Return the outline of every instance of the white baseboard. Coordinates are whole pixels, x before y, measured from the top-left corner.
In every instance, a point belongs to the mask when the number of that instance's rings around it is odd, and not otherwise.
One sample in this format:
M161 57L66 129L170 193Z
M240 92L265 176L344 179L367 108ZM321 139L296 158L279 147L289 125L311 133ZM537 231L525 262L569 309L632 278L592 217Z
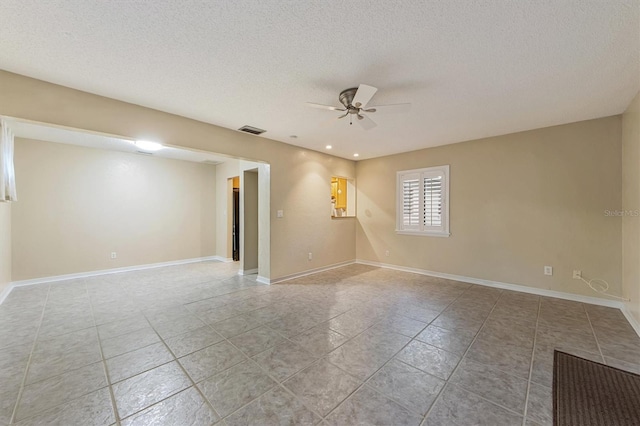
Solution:
M537 288L514 284L438 272L415 268L359 259L355 259L309 270L272 279L260 276L257 277L257 282L265 284L274 284L309 275L349 265L355 263L412 273L464 282L485 286L544 296L620 309L636 332L640 337L640 324L627 308L625 303L620 301ZM13 288L23 286L39 284L125 272L134 271L209 261L227 262L231 260L218 256L204 257L110 269L24 280L12 282L4 288L0 295L0 304L2 304ZM258 274L258 269L239 271L240 275Z
M563 292L520 285L457 275L437 272L416 268L407 267L365 260L357 259L356 263L413 273L475 284L491 287L544 296L585 303L622 309L624 304L620 301Z
M263 281L258 281L267 284L274 284L301 277L333 269L345 266L356 263L355 259L348 261L342 262L322 267L316 268L280 277L272 279L261 277Z
M258 275L256 281L259 283L265 284L269 284L271 283L269 278L268 278Z
M248 275L257 274L258 272L258 268L253 268L255 269L244 270L240 270L238 271L238 275Z
M2 304L13 288L12 284L10 283L9 282L0 293L0 304Z
M640 324L638 321L631 313L628 309L626 304L625 303L621 309L621 310L623 314L630 324L634 329L638 335L639 337L640 335Z
M194 263L210 261L220 261L224 263L225 259L219 256L209 256L205 257L195 258L164 262L109 269L83 272L79 273L52 276L11 282L0 294L0 304L2 304L13 288L24 286L84 278L117 273L127 272L150 269Z

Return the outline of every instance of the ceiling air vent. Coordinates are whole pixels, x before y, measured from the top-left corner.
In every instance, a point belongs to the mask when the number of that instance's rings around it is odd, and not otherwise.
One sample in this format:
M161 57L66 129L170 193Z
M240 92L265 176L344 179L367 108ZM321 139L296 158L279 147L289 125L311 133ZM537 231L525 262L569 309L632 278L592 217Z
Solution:
M137 151L136 152L136 153L144 155L151 156L154 154L150 152L141 151L139 150Z
M222 163L220 161L208 160L203 160L205 161L201 161L201 163L206 164L213 165L217 165Z
M245 125L240 128L237 130L244 132L256 135L259 135L267 131L257 128L252 126L246 125Z

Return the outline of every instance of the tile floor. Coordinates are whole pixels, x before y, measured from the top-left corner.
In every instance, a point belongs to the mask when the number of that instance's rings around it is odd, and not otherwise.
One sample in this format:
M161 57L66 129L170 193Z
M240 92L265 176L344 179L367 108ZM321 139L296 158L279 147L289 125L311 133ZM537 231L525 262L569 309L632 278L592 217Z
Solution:
M209 262L17 288L0 307L0 425L222 425L312 424L335 425L371 424L446 425L550 425L552 358L554 348L640 373L640 340L618 310L359 265L353 265L271 286L259 285L254 278L238 276L235 264Z

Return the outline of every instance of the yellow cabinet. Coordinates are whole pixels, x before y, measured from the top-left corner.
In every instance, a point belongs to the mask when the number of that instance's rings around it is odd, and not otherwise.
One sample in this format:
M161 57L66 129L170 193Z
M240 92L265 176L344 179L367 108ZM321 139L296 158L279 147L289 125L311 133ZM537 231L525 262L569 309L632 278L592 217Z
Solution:
M341 178L333 177L331 183L331 192L332 200L335 200L335 209L347 209L347 179Z

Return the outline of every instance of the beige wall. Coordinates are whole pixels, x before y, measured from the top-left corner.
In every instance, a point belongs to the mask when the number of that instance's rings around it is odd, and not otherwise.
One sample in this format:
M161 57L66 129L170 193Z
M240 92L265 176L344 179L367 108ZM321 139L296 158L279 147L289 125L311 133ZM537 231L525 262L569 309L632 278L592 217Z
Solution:
M572 280L572 269L580 269L586 277L607 279L611 284L611 293L619 295L621 290L621 220L617 217L605 217L604 211L621 208L621 119L617 116L428 149L357 162L358 201L357 258L457 275L598 297L578 280ZM450 238L399 235L395 233L396 171L450 164ZM553 277L542 275L545 264L555 267Z
M640 217L636 216L640 209L640 93L638 93L622 117L622 185L623 189L622 196L622 209L626 212L630 212L622 217L622 244L623 266L623 294L632 300L626 306L637 322L640 323Z
M452 145L359 162L357 167L358 219L331 220L328 211L331 175L356 178L356 168L353 162L259 137L244 134L193 120L0 71L0 114L60 125L136 138L150 139L173 145L199 149L270 163L270 246L271 258L269 275L272 279L357 258L467 276L589 295L593 293L571 277L572 268L582 269L585 276L610 280L613 293L620 294L622 262L622 219L614 217L604 218L604 210L620 209L622 205L620 117L613 117ZM451 164L451 238L400 236L395 234L395 171L440 164ZM554 277L547 277L542 274L543 265L554 265ZM275 210L284 210L284 218L276 218ZM314 252L313 261L307 261L307 252ZM488 199L487 188L497 191ZM385 250L390 250L390 257L384 257Z
M11 281L11 203L0 203L0 295Z
M204 150L269 163L271 188L270 197L270 270L266 277L273 279L291 274L355 259L355 219L331 220L327 212L330 189L330 176L356 177L354 162L274 141L264 137L258 137L147 108L71 89L0 70L0 114L15 117L128 137L156 140L166 144ZM278 219L274 213L279 209L284 210L286 217ZM313 261L306 260L308 251L314 252Z
M16 139L15 150L16 179L19 192L19 201L13 204L12 241L12 280L18 280L209 256L215 254L215 166L69 145L21 139ZM110 259L111 252L117 252L117 259Z
M270 176L271 170L268 164L261 163L257 165L258 181L258 258L259 279L263 280L270 276L271 254L270 250L271 242L271 234L270 223L271 219L270 198L271 200ZM354 244L352 252L355 257L355 229L353 233L354 240Z
M258 173L256 169L255 171L244 171L241 180L241 188L242 206L241 213L243 226L241 236L243 242L241 246L242 258L242 270L247 272L258 269L258 212L259 208L258 203Z

